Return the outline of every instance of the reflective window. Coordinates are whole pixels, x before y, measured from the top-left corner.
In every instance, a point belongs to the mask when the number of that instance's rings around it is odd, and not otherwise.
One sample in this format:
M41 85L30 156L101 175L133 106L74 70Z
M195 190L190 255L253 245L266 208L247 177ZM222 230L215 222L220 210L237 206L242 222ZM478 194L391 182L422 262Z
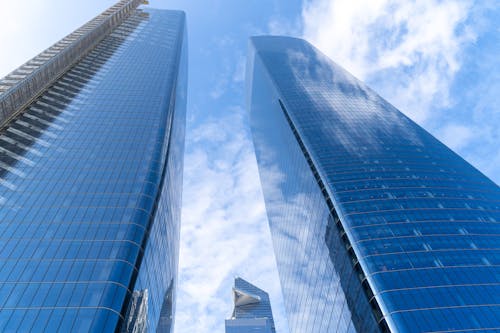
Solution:
M399 332L500 330L500 190L498 186L371 90L307 43L299 39L280 37L254 37L249 58L251 76L248 83L252 129L263 189L290 326L294 332Z
M177 269L183 159L187 66L185 20L183 12L138 9L19 115L0 131L0 278L0 331L36 331L59 332L79 331L110 332L127 325L143 325L153 332L160 321L166 296L172 298ZM132 314L129 305L136 291L146 295L138 304L141 311Z

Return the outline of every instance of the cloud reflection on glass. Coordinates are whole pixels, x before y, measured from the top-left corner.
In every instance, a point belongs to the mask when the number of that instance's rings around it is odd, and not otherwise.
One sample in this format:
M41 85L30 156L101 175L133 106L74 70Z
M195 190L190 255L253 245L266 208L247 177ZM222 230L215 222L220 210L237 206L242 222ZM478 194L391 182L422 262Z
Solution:
M497 327L500 312L499 255L500 188L494 183L367 87L302 40L282 37L256 37L251 39L247 93L257 158L291 331L372 332L388 330L400 332L463 330Z

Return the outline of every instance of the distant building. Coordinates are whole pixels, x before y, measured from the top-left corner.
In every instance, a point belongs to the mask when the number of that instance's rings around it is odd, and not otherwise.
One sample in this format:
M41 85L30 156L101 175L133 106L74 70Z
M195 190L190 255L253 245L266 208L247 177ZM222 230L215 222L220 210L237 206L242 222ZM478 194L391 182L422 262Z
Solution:
M287 37L252 37L248 62L247 90L252 132L290 330L295 333L352 332L365 333L388 332L500 332L500 187L362 83L304 40Z
M240 278L236 278L233 290L234 309L231 318L225 321L225 333L276 333L275 329L269 297L267 293L259 288Z
M141 332L172 332L178 258L186 102L187 48L185 14L181 12L138 7L142 0L123 0L0 80L0 332Z

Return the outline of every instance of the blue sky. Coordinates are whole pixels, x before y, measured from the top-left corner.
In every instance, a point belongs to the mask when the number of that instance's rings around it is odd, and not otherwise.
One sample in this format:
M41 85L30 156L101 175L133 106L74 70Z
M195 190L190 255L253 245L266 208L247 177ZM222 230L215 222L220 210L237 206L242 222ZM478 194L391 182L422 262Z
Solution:
M151 0L151 7L181 9L187 11L189 43L189 93L184 182L184 198L176 324L176 332L223 332L224 319L231 313L231 289L233 276L242 276L270 293L279 333L287 331L277 273L245 107L245 60L248 36L259 34L284 34L304 37L387 99L495 181L500 183L500 149L499 64L500 44L499 35L500 7L496 1L408 0L205 0ZM65 0L0 1L0 46L0 77L4 75L116 2L108 0L69 1Z

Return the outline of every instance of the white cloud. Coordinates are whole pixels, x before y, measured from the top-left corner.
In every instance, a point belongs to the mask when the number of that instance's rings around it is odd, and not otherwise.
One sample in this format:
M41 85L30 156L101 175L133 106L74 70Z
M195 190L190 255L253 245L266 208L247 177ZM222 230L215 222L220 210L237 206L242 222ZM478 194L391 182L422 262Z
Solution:
M449 96L451 83L461 64L460 52L463 46L474 40L475 36L465 23L472 3L452 0L445 1L429 0L410 1L402 0L354 0L350 1L338 0L319 0L306 2L303 10L304 32L305 37L334 60L361 79L374 84L378 91L390 101L418 122L423 122L430 117L433 107L449 106L452 102Z
M367 83L396 107L429 130L446 144L457 151L490 177L498 182L500 178L497 161L500 155L500 133L498 126L500 114L497 101L499 88L498 54L498 7L496 1L427 0L304 0L302 15L303 37L309 41L336 62Z
M212 99L216 100L229 93L230 94L234 92L232 84L241 84L244 80L245 63L243 54L239 50L235 50L237 44L233 38L227 34L218 38L214 38L212 44L212 48L206 51L208 55L217 53L223 55L223 56L217 69L218 71L212 75L212 87L209 94Z
M246 61L246 57L242 55L240 55L236 64L236 67L233 76L233 82L237 83L242 82L244 82L245 78L245 71Z
M469 143L474 134L474 130L469 127L464 125L454 124L448 124L442 128L439 134L441 140L447 144L450 148L455 149L453 150L462 148Z
M500 91L500 73L493 68L498 68L498 60L490 60L491 67L487 68L481 78L481 83L470 93L477 98L473 110L474 119L466 126L473 127L473 135L465 152L466 157L477 167L498 183L500 183L500 145L500 129L498 124L500 124L500 107L498 103L498 95Z
M209 119L202 124L188 130L187 135L184 178L183 207L181 234L180 266L176 318L176 332L223 332L224 319L228 318L232 310L231 289L234 276L240 275L269 292L279 327L284 328L280 289L271 241L253 148L250 136L246 111L238 107L233 107L224 112L221 117Z
M218 99L227 92L229 80L228 81L227 75L221 75L216 81L214 86L212 90L210 92L210 96L214 99Z
M276 35L286 35L299 36L301 33L301 22L296 21L292 21L288 18L286 19L282 17L274 17L269 21L267 34Z

